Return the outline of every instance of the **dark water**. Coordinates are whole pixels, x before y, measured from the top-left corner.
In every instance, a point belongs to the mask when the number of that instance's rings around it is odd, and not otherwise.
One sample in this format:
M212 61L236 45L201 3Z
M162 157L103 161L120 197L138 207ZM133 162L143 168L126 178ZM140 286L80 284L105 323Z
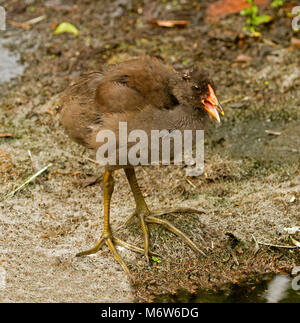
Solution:
M162 295L156 298L154 302L171 303L247 303L300 303L300 278L298 284L299 290L294 290L295 284L294 278L292 278L286 275L277 275L275 276L262 276L249 279L248 281L241 284L235 284L224 286L223 290L209 291L200 290L195 294L191 294L185 291L180 291L175 295Z
M15 52L14 53L4 47L4 44L8 41L1 38L1 31L0 33L0 83L6 82L17 76L22 74L24 70L24 66L18 63L18 62L20 58L19 54Z

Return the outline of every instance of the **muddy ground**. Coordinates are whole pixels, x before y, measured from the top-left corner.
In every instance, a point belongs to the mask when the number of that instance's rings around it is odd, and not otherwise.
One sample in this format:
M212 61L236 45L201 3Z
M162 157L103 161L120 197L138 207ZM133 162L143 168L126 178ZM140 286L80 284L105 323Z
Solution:
M7 11L7 31L0 31L3 47L19 54L19 63L26 67L23 74L1 84L0 134L7 133L13 136L0 138L0 269L6 273L5 286L0 289L0 302L148 302L165 293L176 293L180 288L194 293L198 288L209 289L226 288L230 282L239 283L256 273L289 272L296 265L300 265L299 249L274 248L262 245L258 249L252 237L262 243L280 245L293 245L283 228L300 226L299 204L300 198L299 150L300 144L300 90L299 47L291 45L291 38L300 38L299 34L293 32L288 14L296 3L288 2L282 8L272 9L268 6L260 9L273 17L272 23L259 27L263 37L255 38L243 30L246 19L237 13L220 18L213 22L208 18L212 1L78 1L0 1ZM206 135L204 176L186 179L183 167L153 167L137 169L138 178L150 207L187 206L203 210L203 214L179 214L166 217L179 227L206 251L208 258L198 257L181 241L173 235L156 226L151 227L151 249L160 255L159 260L147 264L143 256L126 250L119 250L134 275L132 284L106 248L94 256L75 258L76 252L91 247L102 233L102 196L100 183L85 187L86 180L104 171L91 161L93 154L68 139L61 128L55 108L56 95L84 72L101 69L104 64L114 63L145 54L159 56L183 73L195 65L210 69L225 111L221 126L213 122L210 131ZM120 238L143 247L141 231L137 221L123 227L135 205L122 171L115 174L116 182L112 205L112 226ZM191 21L186 27L163 28L151 24L150 19L180 19ZM72 22L79 30L78 38L70 34L53 35L54 27L62 21ZM33 182L13 196L6 196L29 177L51 163L51 167ZM42 16L46 18L35 24L25 24L31 19Z

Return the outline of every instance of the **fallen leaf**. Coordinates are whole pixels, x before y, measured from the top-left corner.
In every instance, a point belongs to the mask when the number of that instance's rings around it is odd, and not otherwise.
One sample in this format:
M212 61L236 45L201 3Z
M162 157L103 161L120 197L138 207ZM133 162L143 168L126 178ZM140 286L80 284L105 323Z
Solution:
M155 24L161 27L166 27L171 28L177 26L185 26L189 24L189 21L187 20L151 20L151 23L154 24Z
M55 35L63 33L71 33L75 35L76 36L78 36L78 30L75 26L68 22L61 22L56 28L54 32Z
M241 54L242 55L237 56L234 60L235 62L242 63L250 63L252 60L253 59L249 56Z
M251 6L250 5L247 1L243 0L220 0L211 4L207 10L208 19L212 22L216 22L217 21L221 18L226 16L227 15L237 13L244 9L248 8ZM270 1L268 0L255 0L255 4L259 6L266 6L268 5Z
M293 37L291 39L291 44L292 46L300 48L300 39Z
M270 135L280 136L281 134L281 132L270 130L265 130L266 133Z
M10 133L2 133L4 134L0 134L0 138L5 138L14 136Z
M16 27L20 27L26 30L28 30L32 27L28 24L22 23L21 22L17 22L10 20L6 21L11 25Z

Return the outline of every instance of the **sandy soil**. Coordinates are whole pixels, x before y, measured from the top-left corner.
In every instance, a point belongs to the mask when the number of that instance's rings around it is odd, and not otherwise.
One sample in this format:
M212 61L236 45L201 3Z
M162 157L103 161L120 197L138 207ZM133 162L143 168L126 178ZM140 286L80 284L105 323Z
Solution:
M5 288L0 283L0 302L118 302L151 301L161 293L175 293L180 287L192 292L199 288L220 288L230 282L238 282L253 274L269 272L289 272L293 266L300 265L299 251L265 247L256 250L253 235L259 242L288 245L292 243L283 228L300 225L299 207L300 195L299 152L300 140L299 114L300 94L299 90L300 74L298 65L300 50L289 45L293 35L285 12L289 6L277 10L267 9L275 18L273 24L261 28L263 38L255 39L243 32L244 18L237 15L227 17L212 25L202 23L209 2L201 2L200 9L195 8L192 1L174 1L168 4L154 0L145 7L138 1L103 1L92 7L88 1L77 2L68 1L69 9L45 7L41 1L36 1L31 5L20 5L19 0L0 2L7 7L9 19L21 22L46 14L47 18L28 30L11 26L3 34L9 49L17 51L26 67L24 74L1 86L0 133L12 133L12 138L0 138L0 267L6 274ZM151 227L151 248L160 255L160 263L153 261L148 265L142 256L123 249L120 252L133 273L132 285L106 248L94 256L75 258L76 252L91 247L102 233L102 193L100 184L85 186L85 181L95 175L101 175L103 170L89 160L91 153L69 140L62 130L55 112L56 95L71 81L87 70L100 69L103 64L116 62L144 54L159 55L183 72L195 65L209 67L218 85L218 94L222 99L226 113L220 126L214 124L206 137L206 167L202 177L186 178L182 167L153 167L137 169L138 178L150 207L187 206L203 210L203 215L181 214L167 217L207 251L208 258L198 257L182 242L171 234L156 226ZM118 236L126 241L142 246L142 235L137 221L123 227L135 205L123 172L114 175L116 182L112 206L112 225ZM149 24L149 15L158 18L190 19L192 23L188 27L179 29L163 29ZM78 38L68 34L53 36L53 26L67 19L81 30ZM12 197L5 196L32 175L50 163L51 167L34 181ZM280 132L280 136L267 134L265 130ZM241 54L248 56L247 60L237 59Z

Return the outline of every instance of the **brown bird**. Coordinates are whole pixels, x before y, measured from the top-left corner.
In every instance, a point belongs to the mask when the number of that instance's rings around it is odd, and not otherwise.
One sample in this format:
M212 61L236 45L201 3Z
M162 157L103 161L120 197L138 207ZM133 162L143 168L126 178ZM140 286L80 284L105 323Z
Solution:
M188 237L169 222L158 217L163 214L179 212L200 212L187 208L182 208L151 212L146 203L137 182L134 168L129 162L126 155L126 162L120 162L119 131L119 122L127 122L127 131L142 129L149 137L152 130L205 130L210 116L220 121L218 110L223 114L222 108L215 95L213 83L203 71L195 70L189 75L181 75L172 68L156 58L143 57L107 67L103 72L93 72L84 76L75 84L67 88L61 96L61 123L70 137L78 143L92 149L96 152L102 144L97 139L97 134L103 130L109 130L116 134L115 157L116 155L116 165L106 165L103 180L104 208L104 227L102 236L92 249L81 252L76 256L88 255L97 252L106 242L115 259L122 265L126 273L130 274L129 269L115 248L115 244L140 252L144 253L147 260L149 252L149 231L148 224L160 224L183 239L194 251L204 254ZM138 248L120 240L112 234L110 226L110 203L114 188L113 171L123 167L134 196L136 207L133 216L139 216L144 237L144 249Z

